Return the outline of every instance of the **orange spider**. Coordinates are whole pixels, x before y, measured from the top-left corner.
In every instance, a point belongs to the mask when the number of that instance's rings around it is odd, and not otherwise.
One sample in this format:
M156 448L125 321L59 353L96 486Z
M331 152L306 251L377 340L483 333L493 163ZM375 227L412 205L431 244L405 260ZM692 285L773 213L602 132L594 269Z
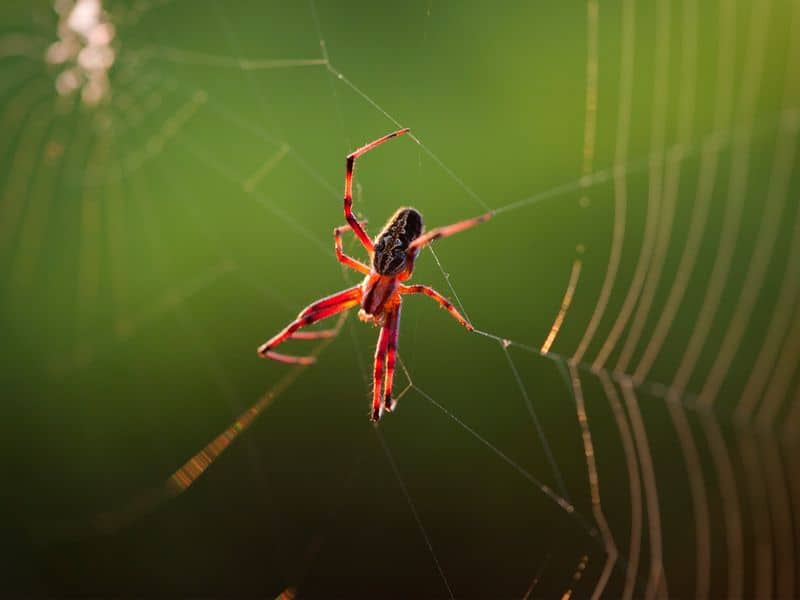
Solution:
M432 288L422 285L405 285L401 282L411 277L415 260L421 248L434 240L451 235L486 221L492 216L491 212L425 233L421 213L414 208L404 207L397 210L372 242L363 227L352 214L352 183L355 160L363 154L390 139L408 132L407 128L389 134L360 148L347 156L344 201L344 213L347 225L334 229L335 252L338 260L349 267L366 275L362 283L317 301L302 310L296 319L271 339L258 348L259 356L288 363L309 364L314 362L314 357L298 357L276 353L272 349L288 339L312 339L332 336L336 331L297 332L298 330L360 304L359 316L361 320L381 326L374 362L373 389L371 420L378 421L384 409L390 413L395 406L392 391L398 341L401 301L401 295L420 293L430 296L471 332L474 328L454 307L452 303ZM351 229L370 255L371 267L345 254L342 248L341 233ZM381 398L381 383L385 366L385 379Z

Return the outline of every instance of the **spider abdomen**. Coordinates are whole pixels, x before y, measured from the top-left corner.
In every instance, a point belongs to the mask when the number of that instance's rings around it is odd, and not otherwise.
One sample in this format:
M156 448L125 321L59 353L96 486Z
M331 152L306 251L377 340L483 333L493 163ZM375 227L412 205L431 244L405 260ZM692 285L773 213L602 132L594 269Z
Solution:
M381 275L397 275L407 268L408 257L407 252L410 244L422 234L424 227L421 213L414 208L404 207L396 211L375 239L374 246L373 268Z

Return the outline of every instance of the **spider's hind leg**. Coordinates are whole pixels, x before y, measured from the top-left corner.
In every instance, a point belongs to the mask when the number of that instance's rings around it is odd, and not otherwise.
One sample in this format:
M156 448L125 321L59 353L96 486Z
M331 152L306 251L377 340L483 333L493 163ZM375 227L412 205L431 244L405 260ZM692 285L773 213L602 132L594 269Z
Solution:
M316 339L332 337L338 332L338 328L308 332L299 332L300 329L346 310L359 304L361 295L360 288L357 286L318 301L301 311L297 318L276 335L258 348L259 355L263 358L269 358L282 362L307 365L315 362L315 358L311 356L292 356L278 353L273 351L275 347L289 339Z
M389 315L387 326L389 330L387 345L386 370L384 389L384 409L388 412L392 412L396 406L396 401L392 396L393 384L399 337L400 305Z
M373 422L378 422L382 415L384 406L383 405L381 393L383 381L384 369L390 328L388 322L381 327L376 349L374 361L373 382L373 397L370 418Z

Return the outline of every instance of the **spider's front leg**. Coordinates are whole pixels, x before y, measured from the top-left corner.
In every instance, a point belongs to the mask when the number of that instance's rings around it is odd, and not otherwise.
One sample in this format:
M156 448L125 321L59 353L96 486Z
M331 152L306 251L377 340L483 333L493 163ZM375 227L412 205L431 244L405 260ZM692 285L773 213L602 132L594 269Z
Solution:
M363 146L347 156L346 161L345 189L344 194L344 213L346 221L351 227L353 231L367 251L371 254L374 250L373 243L352 213L352 184L355 162L358 157L369 151L388 140L403 134L410 130L406 128L386 135L381 138Z
M370 270L366 265L344 253L342 243L342 233L349 230L352 230L352 226L348 224L334 229L334 237L336 257L341 263L351 268L364 274L369 274ZM363 228L367 221L363 221L360 223Z
M263 358L269 358L287 363L308 365L316 361L313 356L293 356L276 353L272 349L289 339L313 339L334 336L337 330L330 330L311 332L298 332L298 330L346 310L359 304L361 300L361 290L359 285L343 291L313 303L300 312L297 318L276 335L258 348L259 355Z
M433 229L412 241L408 248L409 253L421 249L432 241L453 235L465 230L476 226L489 220L494 215L494 211L490 211L476 217L458 222L454 224Z

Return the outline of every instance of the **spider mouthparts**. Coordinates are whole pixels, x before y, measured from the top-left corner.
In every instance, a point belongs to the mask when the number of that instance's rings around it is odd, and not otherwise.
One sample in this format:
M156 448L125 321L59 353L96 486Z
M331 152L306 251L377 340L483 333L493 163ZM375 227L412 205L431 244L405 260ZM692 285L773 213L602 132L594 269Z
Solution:
M377 423L380 419L382 415L382 411L383 411L382 407L375 407L372 411L370 417L370 419L373 423Z
M393 412L395 408L396 404L396 401L392 398L387 396L384 400L384 407L387 413L388 412Z

